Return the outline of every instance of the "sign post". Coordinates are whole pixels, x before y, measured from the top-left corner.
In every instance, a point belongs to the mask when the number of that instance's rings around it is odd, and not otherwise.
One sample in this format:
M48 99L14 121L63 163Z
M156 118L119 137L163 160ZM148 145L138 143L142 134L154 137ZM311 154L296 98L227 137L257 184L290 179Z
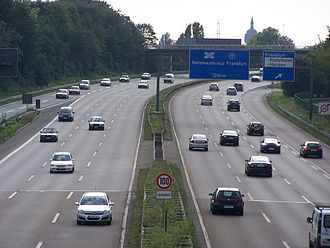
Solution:
M263 54L263 80L276 81L294 81L295 79L294 75L295 73L295 53L293 52L281 51L264 51Z
M162 199L163 218L164 228L165 232L167 232L167 210L165 204L165 199L171 199L172 197L172 191L164 191L171 187L173 182L172 176L166 173L161 173L163 174L158 175L156 179L156 184L161 190L156 192L156 198L158 199Z

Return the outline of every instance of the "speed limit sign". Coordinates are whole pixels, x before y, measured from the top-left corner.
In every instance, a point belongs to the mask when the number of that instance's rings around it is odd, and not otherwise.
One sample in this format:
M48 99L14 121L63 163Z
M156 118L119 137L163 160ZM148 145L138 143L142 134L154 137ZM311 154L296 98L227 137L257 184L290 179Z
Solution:
M172 184L173 181L171 176L170 175L166 173L163 173L159 175L156 180L156 183L159 188L164 190L170 188Z

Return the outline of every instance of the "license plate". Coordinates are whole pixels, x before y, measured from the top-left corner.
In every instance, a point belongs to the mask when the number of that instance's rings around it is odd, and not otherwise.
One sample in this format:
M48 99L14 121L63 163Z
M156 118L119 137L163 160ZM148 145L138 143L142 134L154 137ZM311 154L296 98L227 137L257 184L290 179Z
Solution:
M262 164L257 164L257 167L264 167L264 165Z
M224 208L229 209L231 209L235 207L233 206L224 206Z
M233 139L233 137L228 137L228 139Z
M311 149L311 151L316 152L314 151L318 151L315 149Z
M269 148L269 150L275 150L275 148Z

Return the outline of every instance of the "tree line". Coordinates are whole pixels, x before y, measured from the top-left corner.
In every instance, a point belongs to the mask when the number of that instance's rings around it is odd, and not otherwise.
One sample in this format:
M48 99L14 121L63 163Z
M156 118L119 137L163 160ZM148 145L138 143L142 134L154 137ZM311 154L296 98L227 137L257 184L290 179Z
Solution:
M19 78L0 78L0 93L23 89L27 92L30 88L43 87L53 82L71 78L95 76L126 72L137 72L143 70L144 44L144 37L135 24L126 16L115 10L106 2L90 0L60 0L49 2L22 0L0 0L0 48L18 48L19 54L18 58L19 72Z

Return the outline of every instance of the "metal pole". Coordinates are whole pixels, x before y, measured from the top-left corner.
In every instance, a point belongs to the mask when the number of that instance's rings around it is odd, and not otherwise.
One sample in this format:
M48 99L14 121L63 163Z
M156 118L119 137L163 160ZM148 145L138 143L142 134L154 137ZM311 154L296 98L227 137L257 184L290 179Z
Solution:
M158 64L157 67L157 80L156 95L156 112L159 112L159 96L160 80L160 69Z
M311 67L310 70L310 82L309 97L310 97L309 102L309 118L310 122L312 120L313 110L313 71Z

